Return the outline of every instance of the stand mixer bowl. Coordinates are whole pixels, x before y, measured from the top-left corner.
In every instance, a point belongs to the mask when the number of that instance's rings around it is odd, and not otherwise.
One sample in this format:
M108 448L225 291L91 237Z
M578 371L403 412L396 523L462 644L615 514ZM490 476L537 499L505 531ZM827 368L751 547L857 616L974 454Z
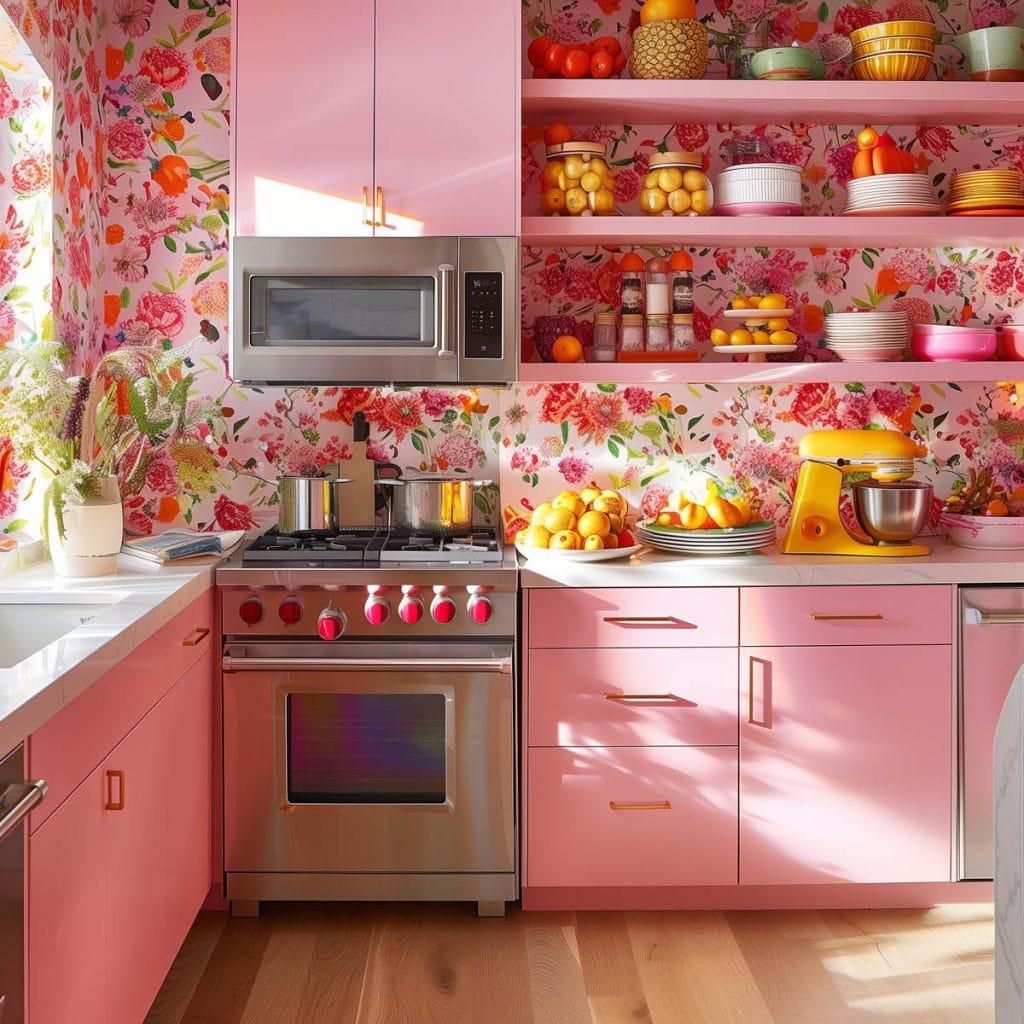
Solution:
M914 481L890 482L867 480L853 484L854 506L858 520L867 534L880 544L892 544L907 543L919 533L926 524L934 490L930 484Z

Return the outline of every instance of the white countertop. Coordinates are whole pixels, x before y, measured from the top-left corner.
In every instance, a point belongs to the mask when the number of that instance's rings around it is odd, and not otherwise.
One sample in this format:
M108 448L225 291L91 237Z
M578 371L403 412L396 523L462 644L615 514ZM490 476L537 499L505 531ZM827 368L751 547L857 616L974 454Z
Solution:
M82 603L82 616L89 615L98 604L102 611L12 668L0 667L0 756L18 744L212 586L216 561L169 567L151 566L131 558L122 558L116 575L87 579L65 579L53 575L51 563L45 562L0 578L0 615L3 605L39 605L39 615L47 615L47 603L59 603L64 596L70 602L95 600L95 604Z
M583 588L920 584L1024 584L1024 550L984 550L964 548L938 537L919 537L914 540L931 548L931 555L909 558L782 555L776 549L744 555L714 556L689 556L644 549L628 559L591 562L560 561L557 553L519 559L522 589L569 587Z

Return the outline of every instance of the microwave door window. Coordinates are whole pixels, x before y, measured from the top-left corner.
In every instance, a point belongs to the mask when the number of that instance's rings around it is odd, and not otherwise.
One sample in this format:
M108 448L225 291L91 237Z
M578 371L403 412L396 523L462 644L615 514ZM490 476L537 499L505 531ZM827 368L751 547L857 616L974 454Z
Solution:
M287 777L288 801L294 804L442 804L446 802L446 696L442 693L292 693L286 699L288 754Z
M382 348L390 347L431 349L435 346L434 283L433 277L333 277L265 279L265 329L257 342L268 347Z

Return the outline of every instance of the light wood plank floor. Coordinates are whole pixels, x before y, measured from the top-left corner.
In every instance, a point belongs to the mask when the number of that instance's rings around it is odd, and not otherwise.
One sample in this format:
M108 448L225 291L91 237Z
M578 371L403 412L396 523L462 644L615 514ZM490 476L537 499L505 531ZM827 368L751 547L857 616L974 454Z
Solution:
M477 919L474 905L264 904L260 919L231 919L225 914L203 913L194 925L145 1024L990 1024L993 1020L993 922L991 905L947 906L927 910L530 913L513 908L506 919Z

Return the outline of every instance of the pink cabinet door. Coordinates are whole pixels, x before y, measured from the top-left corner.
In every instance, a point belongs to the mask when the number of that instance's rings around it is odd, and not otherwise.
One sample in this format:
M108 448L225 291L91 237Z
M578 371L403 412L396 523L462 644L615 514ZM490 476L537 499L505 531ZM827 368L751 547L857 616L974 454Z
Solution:
M520 115L517 92L520 73L518 42L521 36L521 7L512 2L482 3L477 0L446 0L442 8L417 0L378 0L376 11L375 185L382 190L386 227L375 230L378 235L417 234L516 235L520 160L518 134Z
M365 224L363 189L372 219L374 65L374 0L353 0L341 9L335 0L305 0L300 4L281 3L276 0L246 0L234 8L235 34L233 152L233 231L243 235L348 236L372 234L372 226ZM437 26L448 22L432 12ZM416 95L416 84L410 82L411 95ZM409 36L405 48L415 50ZM431 80L439 79L436 66Z
M579 747L575 748L534 748L529 750L528 841L524 884L532 886L648 886L731 885L737 882L737 747Z
M165 958L168 963L175 957L210 888L211 868L213 662L209 656L196 663L163 701L165 732L162 772L163 806L174 810L164 814L164 892Z
M164 822L172 827L180 808L162 789L163 750L167 735L164 703L159 705L114 749L103 765L106 872L106 916L107 1024L137 1024L144 1019L172 961L165 954L163 907L164 903Z
M106 887L104 842L103 771L98 767L30 837L28 868L28 1019L34 1024L106 1024Z
M740 884L949 881L951 876L952 739L952 658L949 646L741 648L740 660Z
M737 652L735 648L653 649L628 649L608 648L583 651L572 649L532 650L529 654L529 683L530 687L528 741L531 746L610 746L735 745L737 741Z

